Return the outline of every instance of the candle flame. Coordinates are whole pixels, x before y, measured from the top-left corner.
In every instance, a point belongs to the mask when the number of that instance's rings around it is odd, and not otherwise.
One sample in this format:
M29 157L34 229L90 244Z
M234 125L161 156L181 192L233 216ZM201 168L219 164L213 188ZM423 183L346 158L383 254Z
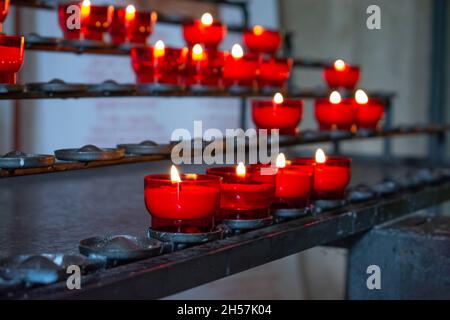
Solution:
M282 94L278 92L274 95L274 96L273 100L275 104L282 104L284 102L284 98Z
M334 91L330 94L329 99L330 103L334 104L338 104L342 101L340 93L336 91Z
M334 62L334 68L338 71L344 71L346 67L346 63L343 60L339 59Z
M179 173L177 169L173 164L171 167L171 181L174 183L180 183L181 181L181 179Z
M232 54L233 58L238 59L242 58L244 55L244 53L242 47L238 44L234 44L231 51L231 56Z
M256 25L253 27L253 31L254 35L259 36L261 36L263 34L264 30L264 28L263 27L259 25Z
M90 12L91 4L90 0L83 0L81 7L81 13L82 17L86 17L89 16Z
M246 173L246 169L244 164L242 163L244 162L239 162L238 167L237 165L236 172L237 176L241 177L245 177Z
M279 168L284 168L286 165L286 159L284 154L282 153L281 153L277 156L276 161L276 167Z
M320 147L319 150L318 148L315 154L315 159L316 163L325 163L326 161L326 156L324 152Z
M155 44L155 45L153 49L153 54L155 58L163 57L165 54L165 46L163 41L162 40L158 40Z
M203 60L204 56L204 54L202 46L199 44L195 44L192 50L192 60L196 61Z
M369 99L368 98L368 97L364 90L358 89L355 93L355 99L358 104L367 104Z
M133 4L132 6L131 4L126 7L126 10L125 17L126 21L134 20L136 12L136 9Z
M203 14L201 18L201 23L205 26L211 26L213 23L213 18L211 14L207 12Z

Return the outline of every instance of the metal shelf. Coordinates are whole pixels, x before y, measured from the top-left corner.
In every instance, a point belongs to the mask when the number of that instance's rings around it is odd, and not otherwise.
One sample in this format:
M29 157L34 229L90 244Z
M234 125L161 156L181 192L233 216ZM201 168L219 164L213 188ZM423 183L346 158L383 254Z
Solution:
M450 130L450 125L433 125L417 126L406 126L393 128L389 130L385 129L380 131L349 133L336 132L322 133L311 131L300 136L296 137L290 137L284 136L280 137L280 147L285 147L318 143L331 143L339 141L349 141L378 138L386 138L424 134L430 135L434 134L438 135L443 134ZM83 162L58 162L52 166L40 168L29 168L10 170L0 169L0 178L14 177L30 175L61 172L94 168L110 166L157 161L169 159L169 156L127 156L118 160Z

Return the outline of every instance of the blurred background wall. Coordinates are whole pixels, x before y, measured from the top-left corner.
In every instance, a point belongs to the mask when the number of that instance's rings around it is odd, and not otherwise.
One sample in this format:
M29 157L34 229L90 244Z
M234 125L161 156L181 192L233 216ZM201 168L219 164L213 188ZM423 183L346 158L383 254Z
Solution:
M341 58L363 67L361 87L371 90L389 90L397 93L394 105L394 124L427 123L430 97L430 76L432 8L433 0L247 0L250 4L251 23L294 32L294 49L297 57L330 59ZM204 120L204 127L233 128L239 126L239 101L234 99L190 99L122 98L113 99L49 100L10 102L0 100L0 154L16 148L29 152L52 153L56 148L81 146L90 142L106 148L122 142L136 142L146 139L167 142L173 129L181 127L191 129L194 120ZM314 248L305 252L172 296L179 299L196 298L319 298L340 299L345 297L346 249ZM20 82L47 81L57 77L66 81L93 83L111 79L121 82L131 82L135 80L128 58L87 55L82 56L27 51ZM199 17L203 12L209 10L228 23L241 22L241 17L233 9L221 9L198 3L193 6L186 1L164 0L134 2L170 12L177 10ZM22 34L33 32L49 36L62 36L57 24L56 12L40 10L21 9L18 25ZM392 146L396 154L425 156L427 152L426 137L396 138ZM183 46L180 27L158 25L149 42L163 39L168 45ZM343 152L378 154L382 151L381 141L372 141L344 143ZM294 75L296 84L308 88L323 85L320 72L300 69ZM368 30L366 26L366 9L371 3L381 7L381 30ZM302 128L315 128L311 102L307 100ZM232 43L241 41L237 34L230 34L221 48L230 50ZM14 19L9 17L5 26L7 33L14 33ZM133 1L105 1L109 3L133 3ZM446 117L450 121L448 98ZM447 63L447 75L450 74L450 67ZM249 117L248 125L253 126Z

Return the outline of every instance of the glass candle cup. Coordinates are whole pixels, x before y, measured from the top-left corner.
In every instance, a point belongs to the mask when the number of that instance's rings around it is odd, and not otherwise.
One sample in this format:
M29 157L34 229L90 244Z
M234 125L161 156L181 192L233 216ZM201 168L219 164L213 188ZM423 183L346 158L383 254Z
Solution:
M187 85L199 85L217 87L223 87L223 80L222 82L224 63L226 54L224 52L213 50L208 50L202 51L202 53L198 55L193 54L193 49L190 49L187 60L187 68L186 79Z
M369 98L367 103L361 103L354 102L355 110L355 120L357 128L370 129L376 129L381 119L383 118L385 109L383 101L381 99Z
M81 31L84 39L99 41L103 41L103 36L105 32L107 32L110 27L114 11L114 6L95 6L97 5L83 6L82 4L81 13Z
M206 49L211 50L217 50L219 45L225 37L227 33L227 27L218 21L214 21L211 25L207 25L203 24L200 20L193 20L195 21L190 21L183 24L183 35L185 40L187 44L190 48L196 44L200 44L204 45Z
M244 176L237 176L235 167L216 167L207 169L207 174L219 176L223 178L221 190L220 212L218 216L218 220L248 220L268 218L270 215L270 207L274 199L275 191L274 182L259 182L251 172L247 172ZM271 179L275 179L274 175Z
M268 87L281 88L285 87L290 75L292 69L293 61L292 59L286 59L271 58L267 59L261 59L259 67L259 73L258 84L260 88Z
M137 78L137 83L157 83L179 85L184 85L184 73L186 68L188 48L167 48L159 49L154 47L135 47L131 49L131 58L132 66Z
M147 39L151 34L153 32L154 26L157 20L157 13L153 11L149 12L141 11L136 11L134 14L128 17L125 17L126 33L128 41L132 43L142 44L146 43Z
M286 163L286 166L282 168L277 168L269 164L265 165L263 164L253 165L252 170L256 181L270 183L273 179L270 174L275 175L275 199L272 208L305 208L310 206L310 202L313 189L313 178L314 168L310 165L294 165L290 163Z
M346 65L346 63L342 69L338 69L334 66L328 66L324 68L323 75L324 79L330 88L338 88L353 89L356 85L359 80L360 76L360 67Z
M58 19L59 25L63 33L64 38L68 40L79 40L81 37L81 29L74 29L69 20L77 11L72 9L72 6L79 6L78 13L81 9L81 1L77 2L76 0L72 2L63 2L58 4Z
M252 30L246 30L243 35L243 39L246 46L251 52L258 53L262 53L267 54L274 55L281 45L282 40L279 31L271 30L266 29L259 26L255 26Z
M279 129L281 135L295 135L299 132L298 126L301 121L303 113L303 101L299 99L284 99L284 102L278 103L272 100L252 100L252 114L254 122L259 129Z
M352 126L355 121L355 110L352 98L343 98L337 103L333 103L327 98L320 98L315 100L315 115L317 122L318 120L320 130L324 130L325 131L337 129L342 130L346 130L350 131Z
M4 22L8 14L10 6L10 0L0 0L0 32L2 32L2 25Z
M190 174L180 175L182 182L172 182L171 178L169 174L156 174L144 176L144 186L145 204L151 216L151 228L158 231L188 233L197 233L210 232L214 230L214 222L215 216L220 206L220 193L221 177L197 174Z
M124 8L117 8L117 6L114 10L110 26L108 30L109 33L111 37L111 42L115 45L119 45L124 43L127 41L126 32L125 18L126 16L126 9Z
M224 64L223 73L223 78L225 87L231 87L235 86L246 87L253 87L258 73L258 57L254 54L245 54L241 57L234 57L230 54L227 54Z
M20 69L23 63L24 57L24 37L16 36L12 36L0 35L0 83L5 84L16 84L16 74Z
M314 168L313 198L317 200L340 200L345 198L345 192L351 177L351 159L346 157L330 156L332 157L327 157L325 163L317 163L314 159L308 158L297 158L292 160L292 164L296 165L311 166Z

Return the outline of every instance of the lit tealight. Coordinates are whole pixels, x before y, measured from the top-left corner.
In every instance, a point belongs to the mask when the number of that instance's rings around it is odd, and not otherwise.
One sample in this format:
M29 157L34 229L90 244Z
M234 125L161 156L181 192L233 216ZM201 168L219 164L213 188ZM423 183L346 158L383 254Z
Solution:
M329 99L330 103L334 104L338 104L342 101L340 93L338 91L334 91L330 94Z
M278 93L275 94L273 100L275 104L282 104L284 102L284 98L282 94L278 92Z
M324 152L320 147L318 150L317 148L315 155L315 159L316 163L325 163L326 161L326 156Z
M277 156L276 161L276 167L279 168L284 168L286 165L286 159L284 154L282 153L281 153Z
M253 27L253 31L254 35L259 36L261 36L263 34L264 30L264 28L263 27L259 25L256 25Z
M244 55L244 53L242 47L238 44L234 44L231 51L231 54L233 58L238 59L242 58Z
M204 55L202 46L199 44L195 44L192 49L192 60L196 61L203 60Z
M177 183L181 182L181 179L179 173L177 169L173 164L171 167L171 180L173 183Z
M367 95L364 90L358 89L355 93L355 99L358 104L367 104L369 100L368 96Z
M211 14L209 13L204 13L201 18L201 23L206 26L211 26L213 23L213 18Z
M246 169L244 164L243 162L239 162L238 166L236 168L236 173L238 177L245 177L246 173Z
M162 40L158 40L155 44L153 51L153 54L155 58L163 57L165 54L165 46L163 41Z
M339 59L334 62L334 67L337 71L341 71L345 70L346 66L346 64L343 60Z
M134 5L128 5L126 8L125 18L127 22L128 21L133 20L135 17L136 11L136 7L135 9Z
M83 0L81 7L81 14L84 18L85 17L89 16L90 12L91 4L90 0Z

